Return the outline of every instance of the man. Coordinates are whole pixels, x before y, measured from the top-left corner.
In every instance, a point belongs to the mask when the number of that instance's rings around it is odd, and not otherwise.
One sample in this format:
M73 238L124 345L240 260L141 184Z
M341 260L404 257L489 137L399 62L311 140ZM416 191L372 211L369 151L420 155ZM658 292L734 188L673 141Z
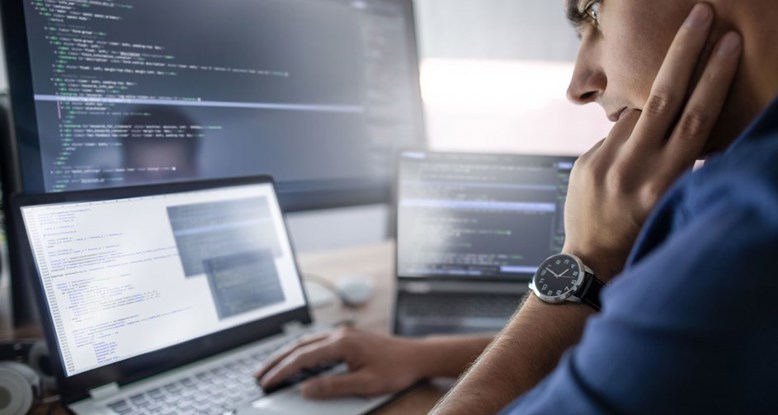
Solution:
M610 135L578 160L572 174L565 216L567 238L563 252L578 256L607 286L603 292L601 313L585 304L550 305L532 294L506 327L434 411L439 414L495 413L521 395L506 411L510 413L767 413L778 407L778 396L773 391L778 371L778 307L771 295L778 287L778 277L771 264L778 246L778 105L778 9L774 0L714 0L702 5L691 0L568 0L568 14L583 40L568 94L577 103L598 102L616 123ZM263 383L270 383L320 359L345 359L353 371L349 375L311 380L303 391L314 397L348 393L376 393L399 388L420 378L464 368L465 361L485 338L385 339L353 331L309 341L282 353L259 372ZM678 179L699 158L711 159L702 169ZM379 367L379 356L391 355L390 366Z

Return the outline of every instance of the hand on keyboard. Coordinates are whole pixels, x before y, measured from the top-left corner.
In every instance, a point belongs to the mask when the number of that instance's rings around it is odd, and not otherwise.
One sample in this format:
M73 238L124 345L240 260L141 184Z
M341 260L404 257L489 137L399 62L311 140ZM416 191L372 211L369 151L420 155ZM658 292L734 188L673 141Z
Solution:
M265 394L271 394L277 391L293 385L297 384L328 371L340 364L339 362L323 362L311 368L302 369L283 380L279 382L263 388Z
M305 397L319 399L349 395L373 396L402 390L420 380L423 375L419 370L417 347L414 340L378 335L351 328L342 328L332 333L316 335L302 339L295 344L283 349L267 360L256 375L261 385L265 390L274 388L280 383L299 373L301 370L315 368L323 363L341 361L345 363L348 369L347 373L315 377L304 381L301 385L301 391Z

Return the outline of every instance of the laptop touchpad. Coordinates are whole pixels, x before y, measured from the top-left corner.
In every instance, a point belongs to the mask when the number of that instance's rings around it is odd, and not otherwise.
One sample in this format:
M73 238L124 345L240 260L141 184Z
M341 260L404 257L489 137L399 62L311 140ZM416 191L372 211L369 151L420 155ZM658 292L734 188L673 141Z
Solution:
M388 396L373 398L350 397L326 400L311 400L303 398L298 386L294 386L261 399L253 403L251 407L241 409L237 413L238 415L261 414L280 414L299 413L329 415L360 414L376 407L388 399Z

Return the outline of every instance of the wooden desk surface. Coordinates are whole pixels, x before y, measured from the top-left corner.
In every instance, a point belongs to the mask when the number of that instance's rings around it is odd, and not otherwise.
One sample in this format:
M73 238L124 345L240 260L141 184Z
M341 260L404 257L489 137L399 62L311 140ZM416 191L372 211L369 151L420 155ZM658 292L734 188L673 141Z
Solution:
M391 311L394 298L394 243L389 241L372 245L299 255L298 260L304 279L314 281L322 280L333 283L341 276L357 276L370 278L375 286L375 294L371 300L353 314L335 302L312 310L316 321L330 324L352 318L357 326L365 329L382 333L388 333L391 319ZM401 415L426 414L448 389L450 383L445 381L422 383L374 413L378 415ZM60 414L67 413L61 408L56 408L52 411L45 405L34 409L33 414L43 414L47 413ZM6 319L0 319L0 336L5 329L8 338L7 314L3 315L0 309L0 316ZM28 336L35 333L34 329L26 333L16 333L17 337Z

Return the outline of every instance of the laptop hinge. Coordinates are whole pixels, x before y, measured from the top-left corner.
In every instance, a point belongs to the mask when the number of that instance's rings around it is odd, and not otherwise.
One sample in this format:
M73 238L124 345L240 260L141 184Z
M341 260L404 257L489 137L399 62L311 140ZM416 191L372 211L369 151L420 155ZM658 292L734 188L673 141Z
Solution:
M113 382L90 390L89 393L92 398L96 400L101 400L118 394L120 391L119 387L117 383Z
M283 332L288 335L298 333L303 331L304 330L304 326L301 322L297 321L293 321L283 325L282 328Z

